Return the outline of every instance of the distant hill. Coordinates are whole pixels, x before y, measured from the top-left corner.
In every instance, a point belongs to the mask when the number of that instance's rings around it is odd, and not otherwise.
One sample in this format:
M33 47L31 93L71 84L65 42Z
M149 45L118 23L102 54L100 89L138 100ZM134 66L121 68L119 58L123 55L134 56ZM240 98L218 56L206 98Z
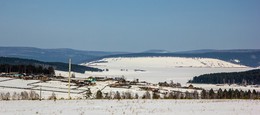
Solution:
M45 62L29 59L14 58L6 57L0 57L0 64L4 64L17 65L35 65L48 66L52 66L54 69L64 71L68 71L68 65L67 63L57 62ZM89 67L73 64L72 65L72 71L76 72L83 73L86 71L102 71L102 70L95 68Z
M97 61L90 62L85 64L86 65L96 67L112 67L131 68L137 68L135 67L142 68L147 68L151 67L158 68L203 68L246 68L246 66L235 64L217 59L205 58L196 58L176 57L139 57L135 58L125 57L120 57L116 58L107 58Z
M87 51L68 49L64 48L56 49L44 49L29 47L0 47L0 56L5 57L12 57L29 59L33 59L46 62L61 62L66 63L68 62L68 58L72 58L72 63L77 64L93 61L98 60L109 57L152 57L156 56L181 57L192 57L211 58L223 60L223 61L227 61L232 63L244 65L252 67L259 67L260 65L260 50L258 49L245 49L225 50L221 50L207 49L187 51L177 52L172 52L164 50L150 50L143 52L138 53L116 52L91 51Z
M247 49L243 50L210 50L192 51L186 52L168 53L137 53L123 54L113 55L96 58L95 60L98 60L103 58L122 57L163 57L194 57L207 58L211 58L218 59L233 63L238 64L245 65L251 67L259 67L260 65L260 50L255 49L249 50L251 49Z
M172 53L166 50L152 49L154 50L148 50L141 53Z
M78 64L79 63L90 60L91 59L109 55L121 54L125 52L112 52L94 51L85 51L70 49L63 48L57 49L44 49L29 47L0 47L0 56L5 57L12 57L29 59L33 59L41 61L50 62L62 62L67 63L69 58L73 58L72 63Z

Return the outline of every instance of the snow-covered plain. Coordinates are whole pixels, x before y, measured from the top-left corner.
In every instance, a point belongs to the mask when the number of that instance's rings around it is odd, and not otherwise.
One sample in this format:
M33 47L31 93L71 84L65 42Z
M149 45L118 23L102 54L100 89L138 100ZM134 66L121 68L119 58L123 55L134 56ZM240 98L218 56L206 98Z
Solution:
M260 111L260 100L59 100L55 101L51 100L45 100L43 101L0 101L0 113L4 115L30 115L34 114L47 115L58 115L62 114L67 115L88 115L92 114L97 115L159 115L170 115L174 114L181 115L259 115Z
M96 72L86 72L84 76L102 76L115 77L119 77L123 76L129 80L137 79L149 82L156 83L160 82L173 80L174 82L178 82L184 84L189 80L196 76L209 73L228 72L233 72L244 71L252 69L252 68L241 65L231 63L216 59L206 58L194 58L172 57L137 57L133 58L105 58L101 60L96 61L82 64L83 65L94 67L102 69L107 69L110 71ZM83 75L78 75L81 76Z

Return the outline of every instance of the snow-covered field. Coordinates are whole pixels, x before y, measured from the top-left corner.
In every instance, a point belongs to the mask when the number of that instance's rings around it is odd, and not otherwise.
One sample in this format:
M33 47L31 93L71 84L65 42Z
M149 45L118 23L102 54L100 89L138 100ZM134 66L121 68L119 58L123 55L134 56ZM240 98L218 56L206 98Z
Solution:
M260 111L260 100L59 100L55 101L51 100L46 100L42 101L0 101L0 113L4 115L30 115L34 114L47 115L61 115L59 114L68 115L121 115L170 115L174 114L181 115L259 115Z
M149 82L156 83L164 81L168 81L173 80L174 82L178 82L184 84L195 76L208 73L229 72L233 72L244 71L252 69L252 68L227 62L221 60L208 58L191 58L169 57L137 57L133 58L107 58L100 60L92 62L81 64L84 65L94 67L102 69L107 69L110 71L98 72L86 72L85 76L98 76L119 77L124 76L129 80L138 79ZM83 75L77 75L80 77Z
M55 93L57 98L67 98L68 96L67 91L68 93L68 88L67 84L69 83L65 83L58 81L38 82L41 80L30 80L16 79L10 78L0 77L0 91L1 93L5 93L9 92L12 95L15 91L16 93L20 93L23 91L28 91L26 92L34 91L39 94L41 90L42 98L47 99L53 92ZM73 99L82 98L83 96L83 95L79 93L81 92L87 89L88 88L72 89L77 87L73 86L71 86L71 96ZM8 81L5 81L6 80Z

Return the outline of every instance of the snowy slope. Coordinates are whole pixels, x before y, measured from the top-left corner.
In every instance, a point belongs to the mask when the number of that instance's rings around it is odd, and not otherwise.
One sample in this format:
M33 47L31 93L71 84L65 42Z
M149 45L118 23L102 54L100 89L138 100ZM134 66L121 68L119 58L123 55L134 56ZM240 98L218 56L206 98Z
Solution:
M109 66L118 67L164 67L168 68L177 67L196 67L209 68L207 67L214 68L235 68L246 67L246 66L235 64L217 59L207 58L194 58L174 57L141 57L129 58L123 57L125 58L105 58L101 60L94 62L87 63L84 65L93 66L102 66L111 67Z
M85 75L88 76L101 76L116 77L123 76L129 80L132 80L136 78L150 82L156 83L164 81L168 81L173 80L174 82L185 83L189 80L196 76L204 74L212 73L227 72L236 72L249 70L254 68L247 67L242 65L235 64L217 59L207 58L194 58L172 57L123 57L125 58L119 57L121 58L104 58L104 59L87 63L81 64L101 69L107 69L110 71L96 72L86 72Z

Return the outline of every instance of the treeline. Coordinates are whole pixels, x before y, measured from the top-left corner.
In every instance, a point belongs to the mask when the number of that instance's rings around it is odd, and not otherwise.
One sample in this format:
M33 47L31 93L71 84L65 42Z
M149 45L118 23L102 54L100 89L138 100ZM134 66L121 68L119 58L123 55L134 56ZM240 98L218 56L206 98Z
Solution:
M25 59L9 57L0 57L0 64L18 65L34 65L49 66L53 67L55 70L68 71L68 65L67 63L57 62L45 62L29 59ZM76 72L83 73L86 71L103 71L100 69L91 67L81 66L83 65L72 64L72 71Z
M199 94L199 92L195 90L194 92L187 92L189 91L184 92L174 91L162 94L163 93L156 92L152 92L146 91L144 94L140 95L137 93L134 94L130 92L123 92L121 93L117 91L118 92L102 93L99 89L99 92L98 90L94 97L96 99L260 99L260 92L258 92L255 90L251 91L251 90L246 91L235 89L237 90L229 89L230 90L223 89L225 90L220 89L217 91L215 91L212 89L208 91L206 90L202 90ZM87 98L91 97L92 96L88 95Z
M239 72L225 73L220 73L206 74L194 77L193 79L188 82L190 83L196 83L213 84L234 84L249 85L247 84L253 85L260 84L260 69L255 69L257 70L252 70L243 72Z
M28 91L30 92L24 91L23 91L19 93L15 92L12 93L12 94L8 92L5 93L3 92L0 93L0 100L40 100L44 99L43 97L34 91ZM51 100L56 100L57 98L55 93L54 92L46 99Z
M54 75L55 73L54 68L50 66L45 66L37 65L39 66L31 65L14 65L4 64L0 64L0 72L3 73L13 73L13 72L21 74L25 73L28 74L39 74L50 75Z
M214 90L212 89L208 91L204 90L202 90L201 95L201 99L260 99L260 93L255 90L251 91L252 90L245 91L241 90L239 91L238 89L234 90L232 89L226 90L226 89L224 90L220 89L216 92L212 91Z

